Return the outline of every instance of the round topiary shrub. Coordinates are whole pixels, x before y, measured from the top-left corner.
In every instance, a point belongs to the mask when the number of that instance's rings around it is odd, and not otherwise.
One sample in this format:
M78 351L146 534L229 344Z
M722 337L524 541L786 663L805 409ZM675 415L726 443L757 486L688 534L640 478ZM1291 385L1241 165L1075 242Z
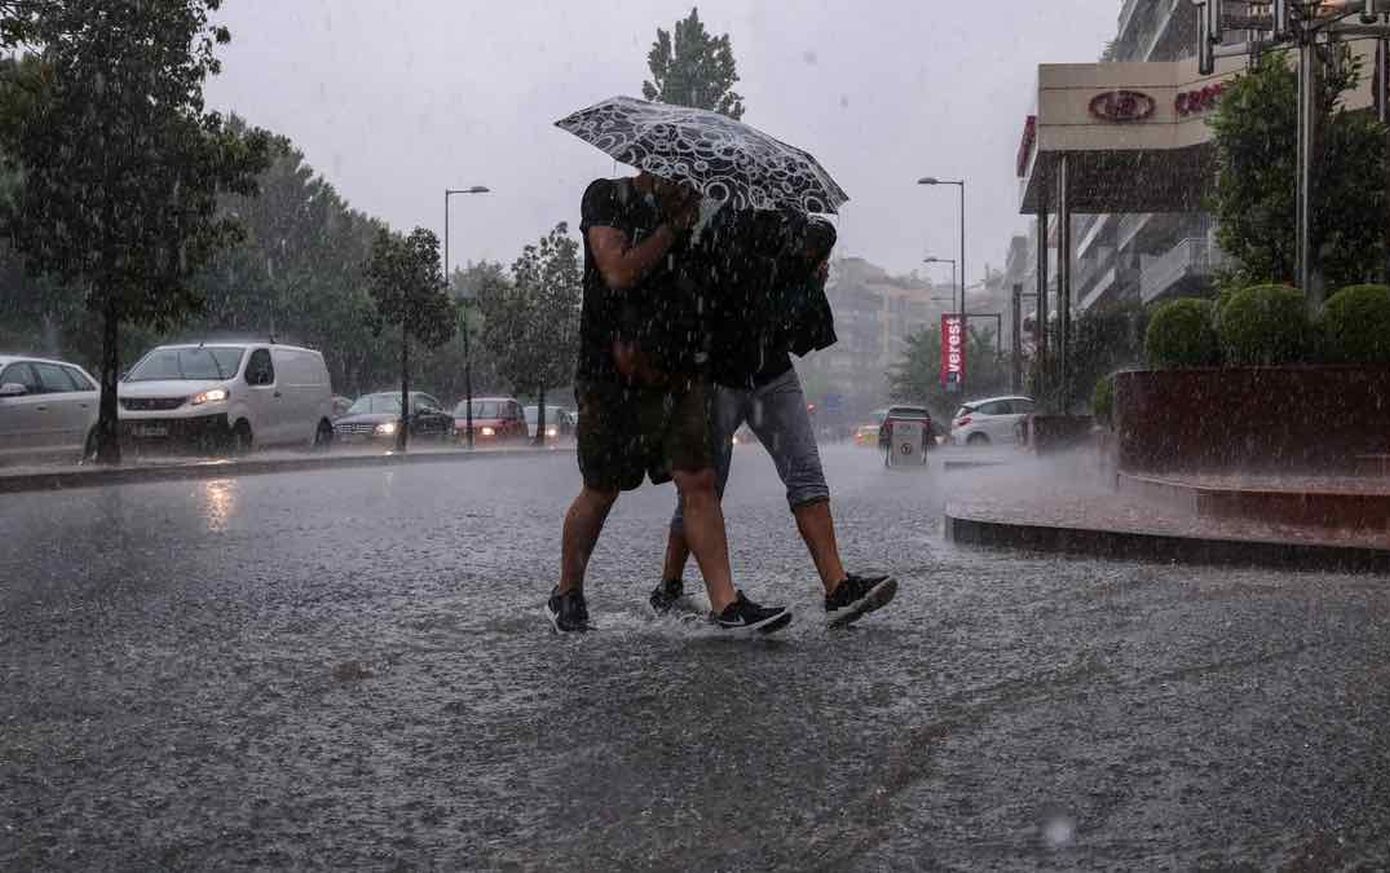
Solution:
M1149 322L1145 336L1145 354L1151 366L1162 368L1215 366L1221 362L1220 347L1214 325L1214 307L1210 300L1191 298L1180 298L1163 303L1156 308Z
M1114 406L1114 385L1113 374L1104 375L1096 382L1091 399L1091 408L1092 414L1096 421L1108 427L1112 425Z
M1270 365L1307 361L1315 347L1315 336L1303 293L1294 288L1281 285L1262 285L1245 288L1232 295L1217 313L1216 328L1226 363L1238 365Z
M1319 324L1324 353L1328 361L1339 363L1390 363L1390 285L1358 285L1342 288L1326 302Z

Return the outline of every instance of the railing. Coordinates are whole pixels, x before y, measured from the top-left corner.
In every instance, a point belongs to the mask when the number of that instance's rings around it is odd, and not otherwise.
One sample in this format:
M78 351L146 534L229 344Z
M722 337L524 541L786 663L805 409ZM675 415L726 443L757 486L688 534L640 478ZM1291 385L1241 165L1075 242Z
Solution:
M1140 292L1142 301L1146 303L1158 298L1184 279L1208 277L1225 263L1225 256L1205 238L1188 238L1180 242L1166 254L1144 264L1140 278Z

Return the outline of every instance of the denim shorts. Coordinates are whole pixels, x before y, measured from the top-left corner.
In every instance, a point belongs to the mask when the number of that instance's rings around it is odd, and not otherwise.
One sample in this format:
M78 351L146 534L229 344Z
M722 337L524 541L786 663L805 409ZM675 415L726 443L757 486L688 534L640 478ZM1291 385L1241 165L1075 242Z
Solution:
M743 389L715 386L711 412L710 428L718 492L722 496L730 473L733 434L746 422L770 455L785 487L788 504L794 510L804 505L829 500L830 494L825 479L803 391L795 369L790 370L766 384L752 389ZM673 529L680 530L683 524L682 506L679 500L672 522Z

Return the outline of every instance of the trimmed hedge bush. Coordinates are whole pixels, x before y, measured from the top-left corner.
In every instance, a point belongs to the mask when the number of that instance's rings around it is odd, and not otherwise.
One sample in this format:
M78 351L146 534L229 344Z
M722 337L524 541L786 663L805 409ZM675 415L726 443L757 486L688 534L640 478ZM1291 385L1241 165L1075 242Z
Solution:
M1217 366L1221 360L1221 351L1214 325L1215 318L1213 304L1209 300L1193 298L1180 298L1158 305L1151 318L1145 336L1145 354L1151 366L1160 368Z
M1319 324L1325 357L1328 361L1336 363L1390 363L1390 285L1357 285L1341 289L1326 302Z
M1234 365L1269 365L1306 362L1316 346L1314 329L1307 310L1304 295L1295 288L1279 285L1263 285L1245 288L1232 295L1219 310L1216 320L1216 329L1225 361Z
M1114 405L1114 383L1113 374L1107 374L1096 381L1091 400L1091 409L1093 417L1102 424L1108 427L1112 424Z

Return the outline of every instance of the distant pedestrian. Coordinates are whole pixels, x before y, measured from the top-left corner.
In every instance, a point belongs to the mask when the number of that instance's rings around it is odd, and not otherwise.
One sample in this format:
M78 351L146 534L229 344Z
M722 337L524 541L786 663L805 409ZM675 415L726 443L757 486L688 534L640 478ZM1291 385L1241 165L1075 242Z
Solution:
M717 495L709 417L710 385L705 374L700 300L678 281L682 259L687 255L689 233L698 216L699 196L694 190L641 172L636 178L593 181L583 196L581 226L585 256L580 348L576 381L578 458L584 484L563 522L561 579L547 602L547 612L557 632L582 631L590 627L583 585L588 563L610 510L622 491L638 488L647 477L655 484L674 479L685 512L685 536L704 577L716 627L773 631L790 623L791 613L783 607L761 607L734 589L723 518Z
M891 601L898 586L893 576L848 574L840 557L826 483L805 397L790 355L827 347L836 341L830 308L824 292L829 257L837 236L833 226L820 219L804 221L770 212L733 215L708 235L704 260L712 283L710 369L715 385L711 419L717 492L721 499L730 473L733 435L746 422L772 457L800 532L822 581L827 622L832 626L846 625ZM670 526L662 581L650 595L650 604L659 614L691 606L684 592L683 573L690 551L689 503L680 498Z

